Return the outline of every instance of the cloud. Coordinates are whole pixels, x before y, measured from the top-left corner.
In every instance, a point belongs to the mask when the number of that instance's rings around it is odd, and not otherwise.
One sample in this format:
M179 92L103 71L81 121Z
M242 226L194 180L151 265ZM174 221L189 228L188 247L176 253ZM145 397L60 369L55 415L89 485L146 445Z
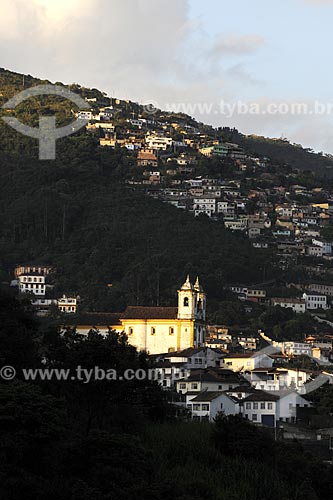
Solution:
M252 53L262 46L265 42L263 37L256 35L242 35L230 34L220 36L215 42L211 50L212 55L216 57L226 55L244 55Z
M107 92L113 89L121 94L133 92L138 86L142 88L151 86L154 81L162 79L180 66L183 47L190 30L188 19L188 0L130 0L125 2L121 0L77 0L54 2L50 0L0 0L1 13L7 13L0 18L0 52L2 65L11 68L66 82L78 81L96 86L101 84Z
M333 0L303 0L305 3L313 5L333 5Z
M233 79L237 82L239 82L243 84L248 84L256 86L258 85L262 85L263 82L253 77L245 68L244 64L240 63L235 65L234 65L227 69L227 74Z
M310 120L307 116L274 116L234 115L229 119L215 110L203 116L194 104L207 102L217 107L222 99L228 102L261 92L269 91L267 82L259 81L250 64L260 49L268 46L268 42L256 33L222 33L214 38L204 30L199 18L190 18L189 0L28 0L0 0L0 65L12 70L66 83L76 82L86 86L95 87L112 95L142 102L157 102L163 109L169 104L190 103L194 112L188 111L200 120L217 125L237 126L242 132L278 135L283 132L297 141L322 149L323 137L331 138L325 133L311 136L311 124L316 122L316 131L328 130L329 119L324 117Z
M57 3L50 0L0 0L1 11L7 14L0 19L0 49L1 65L7 68L66 83L77 82L87 86L97 87L111 94L140 101L156 100L163 102L187 99L198 100L209 94L218 96L222 90L228 95L227 82L234 78L232 73L217 67L209 56L212 50L216 52L222 49L221 45L211 44L210 39L201 29L198 21L190 19L188 0L112 0L61 0ZM222 39L226 49L235 53L246 52L257 43L254 37L232 35Z

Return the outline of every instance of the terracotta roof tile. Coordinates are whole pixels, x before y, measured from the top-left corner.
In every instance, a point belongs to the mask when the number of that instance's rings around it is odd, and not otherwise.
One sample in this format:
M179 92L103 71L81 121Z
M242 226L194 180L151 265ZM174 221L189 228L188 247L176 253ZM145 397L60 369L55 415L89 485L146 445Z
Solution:
M178 309L177 307L154 307L132 306L128 306L125 311L123 315L123 319L177 319Z

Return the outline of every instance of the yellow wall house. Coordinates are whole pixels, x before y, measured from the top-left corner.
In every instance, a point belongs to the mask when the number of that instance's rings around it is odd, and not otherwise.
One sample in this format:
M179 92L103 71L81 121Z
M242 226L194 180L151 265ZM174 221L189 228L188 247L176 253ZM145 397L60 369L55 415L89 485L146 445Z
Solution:
M206 296L197 278L194 286L190 281L189 275L184 284L178 291L178 307L160 307L128 306L124 313L120 314L118 323L103 325L98 322L76 326L78 333L86 334L91 328L96 327L104 334L110 328L119 331L124 331L128 337L128 342L139 350L144 350L152 354L171 352L204 345L205 337L206 303Z

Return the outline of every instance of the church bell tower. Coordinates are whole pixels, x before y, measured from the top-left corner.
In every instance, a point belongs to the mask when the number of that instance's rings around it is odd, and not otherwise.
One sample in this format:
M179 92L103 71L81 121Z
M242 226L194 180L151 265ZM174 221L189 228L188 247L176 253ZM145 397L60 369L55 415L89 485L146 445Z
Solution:
M206 295L201 286L199 282L199 279L197 275L196 281L194 286L195 298L195 318L200 320L205 321L206 317Z
M188 274L186 281L178 291L178 319L184 319L193 320L195 319L196 299L196 293L192 284L191 284L189 275Z

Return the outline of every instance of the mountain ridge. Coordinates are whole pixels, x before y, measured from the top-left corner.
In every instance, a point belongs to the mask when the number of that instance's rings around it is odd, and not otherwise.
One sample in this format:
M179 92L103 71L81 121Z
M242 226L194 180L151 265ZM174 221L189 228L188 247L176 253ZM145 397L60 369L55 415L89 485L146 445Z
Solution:
M304 170L311 170L321 177L333 177L333 159L330 154L317 153L298 144L292 144L288 139L278 138L271 138L254 134L246 135L233 128L220 126L215 128L210 125L205 124L186 114L154 109L151 115L156 119L162 117L168 121L182 119L195 126L203 133L209 132L218 139L236 143L243 147L246 152L253 155L259 155L268 157L275 161L290 165L293 169ZM51 84L50 80L45 80L0 68L0 105L18 92L33 85ZM75 84L64 84L56 81L55 85L61 85L79 94L82 98L95 97L106 104L114 102L117 98L108 98L105 93L95 88L91 89ZM127 103L127 116L135 112L149 117L148 106L131 101L119 100Z

